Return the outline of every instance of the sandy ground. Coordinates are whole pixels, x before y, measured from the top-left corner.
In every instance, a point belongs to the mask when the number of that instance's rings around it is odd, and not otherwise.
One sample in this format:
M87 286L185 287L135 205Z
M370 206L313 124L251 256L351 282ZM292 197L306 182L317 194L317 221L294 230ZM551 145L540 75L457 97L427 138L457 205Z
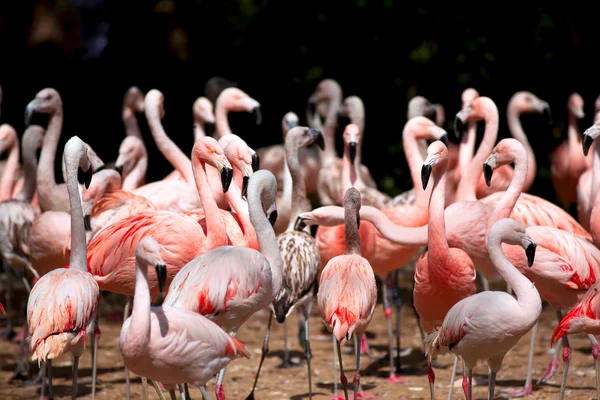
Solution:
M403 306L401 316L402 377L407 382L392 384L387 382L389 371L388 362L383 358L387 353L387 324L380 305L367 332L372 352L371 357L365 356L361 359L362 381L366 392L379 398L398 399L429 399L429 390L419 331L412 308ZM304 355L297 338L297 316L294 312L288 319L289 344L293 361L300 362L299 366L286 369L279 368L283 352L283 327L274 322L269 348L270 352L265 361L255 396L256 399L289 399L298 400L308 398L307 370ZM118 344L120 329L119 300L115 301L114 295L104 296L100 325L102 333L99 349L99 384L96 395L100 399L125 399L124 371ZM251 350L251 359L237 360L229 365L225 381L226 399L245 399L249 392L259 363L268 314L264 311L254 315L239 331L238 338ZM310 321L312 355L313 399L330 399L332 395L333 369L332 341L322 336L322 324L315 305ZM589 341L584 335L571 336L572 355L566 395L570 399L596 399L595 376ZM538 399L558 399L562 369L562 360L550 383L540 385L534 384L545 370L550 358L549 339L557 319L551 309L545 308L542 315L535 349L533 398ZM526 335L508 354L498 375L496 398L509 398L503 391L522 387L526 375L527 355L530 336ZM9 382L15 366L18 345L0 339L0 399L31 399L39 397L39 387L18 387L19 381ZM71 361L67 356L53 362L55 398L69 398L71 394ZM447 398L453 356L445 356L438 359L440 367L436 368L436 398ZM91 399L91 358L88 350L80 361L78 398ZM344 351L343 360L350 383L353 377L355 361L349 345ZM140 378L132 374L132 399L142 398ZM473 399L487 399L487 385L484 380L484 385L475 385ZM487 378L487 365L480 364L474 373L480 380ZM465 398L461 389L459 385L454 389L453 398ZM195 399L201 398L199 390L192 387L190 395ZM401 296L407 300L410 296L410 288L404 288ZM209 393L213 396L214 380L208 384ZM15 306L25 308L24 300L20 299ZM159 398L150 386L150 398ZM32 365L32 373L37 373L37 365Z

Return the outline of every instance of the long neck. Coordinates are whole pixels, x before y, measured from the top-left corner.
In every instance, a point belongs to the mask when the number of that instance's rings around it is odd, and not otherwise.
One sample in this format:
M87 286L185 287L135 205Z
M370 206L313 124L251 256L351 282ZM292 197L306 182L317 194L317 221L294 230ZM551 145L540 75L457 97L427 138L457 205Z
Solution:
M196 185L205 215L207 234L204 249L209 250L228 244L227 236L225 226L221 218L221 214L217 204L212 194L205 169L205 165L203 161L199 161L193 165L194 176Z
M285 147L285 162L288 167L292 181L292 191L290 215L290 220L287 229L289 230L293 229L296 217L300 213L310 211L312 208L310 201L306 198L306 191L305 182L300 165L298 156L299 148L288 142Z
M384 238L394 243L406 246L422 246L428 244L428 225L424 225L419 227L405 227L395 224L382 212L374 207L362 206L360 212L361 219L371 222Z
M356 116L351 119L351 123L356 124L358 127L360 132L355 159L356 165L360 167L362 164L362 149L364 137L364 127L365 125L364 120L364 116Z
M250 219L257 235L260 251L267 259L271 268L273 293L276 294L280 291L283 280L282 269L283 263L279 247L275 233L262 208L260 192L253 193L249 191L248 199Z
M329 98L329 105L323 129L323 133L325 148L322 153L323 159L322 157L323 163L337 159L337 155L335 143L335 136L337 125L337 116L341 101L341 100L337 94Z
M136 259L136 276L135 289L133 301L133 307L131 316L128 340L133 341L137 344L136 348L142 349L147 349L151 334L151 299L148 281L148 265L141 266Z
M86 238L86 234L84 224L83 214L77 178L77 167L79 164L79 157L74 165L67 165L66 176L67 174L67 190L69 195L69 199L71 219L71 241L70 264L70 268L75 268L87 271Z
M39 145L39 141L36 145L32 145L24 140L23 155L23 159L24 181L23 186L17 197L19 199L30 203L33 198L36 188L37 163L36 152Z
M344 149L342 169L342 190L344 194L350 187L355 187L359 178L357 173L356 162L356 157L354 165L350 160L348 144L344 144Z
M229 111L224 102L220 102L216 104L215 111L215 129L217 133L218 139L228 134L232 133L229 123L228 118L228 113Z
M158 148L164 156L172 165L184 178L187 182L192 183L194 179L190 160L167 135L163 128L157 106L153 108L145 110L149 127L155 142Z
M407 160L416 197L415 204L420 207L426 207L429 197L431 189L425 190L422 189L421 178L421 169L424 159L420 150L420 146L413 130L405 130L403 133L403 146L406 160Z
M132 169L123 180L122 185L122 189L126 191L132 191L143 185L145 182L148 164L148 157L145 152L138 160L135 165Z
M569 113L568 132L568 148L569 158L572 160L577 160L583 158L582 152L581 135L579 132L577 124L577 120L575 116Z
M523 129L518 112L510 106L507 112L507 120L509 129L513 137L519 141L524 146L527 153L528 166L527 169L527 176L523 190L526 191L531 187L535 178L537 169L535 156L526 134Z
M541 307L541 301L540 296L533 283L512 264L505 255L499 238L489 238L488 249L488 253L491 260L497 271L510 286L516 295L517 301L523 309L533 310ZM525 253L521 255L525 258ZM517 249L523 252L525 250Z
M461 180L457 189L456 197L456 201L471 200L477 200L476 195L476 187L483 170L482 166L485 160L489 155L493 149L497 138L498 128L498 116L497 113L488 114L485 119L485 127L484 136L478 149L465 175Z
M199 121L194 121L193 131L194 133L194 141L196 141L206 136L206 132L205 131L203 122Z
M458 164L458 169L461 178L466 176L469 167L471 162L474 155L474 151L476 139L476 132L477 126L475 122L469 122L466 134L461 138L461 142L459 147Z
M445 205L446 175L446 168L442 167L444 170L439 171L439 178L434 175L433 189L429 204L428 235L428 258L435 260L445 260L449 252L449 249L446 236L444 211Z
M278 205L282 210L285 209L291 210L292 205L293 187L293 181L292 176L290 170L288 166L287 155L284 154L283 177L283 189L281 197Z
M135 136L142 139L142 135L139 126L134 110L128 106L123 106L122 118L125 130L127 136Z
M515 167L512 179L508 187L494 208L492 213L489 218L487 226L489 230L494 223L500 219L505 218L509 218L518 199L523 190L526 181L526 177L528 173L527 166L526 153L523 157L517 157L514 162L515 163Z
M590 204L594 204L596 196L600 187L600 146L595 145L593 150L592 169L592 185L591 200Z
M40 207L43 211L54 210L58 210L55 198L64 198L58 195L59 187L57 186L55 178L55 159L62 128L63 120L63 110L60 106L51 117L48 124L44 138L43 145L39 161L37 173L37 184L38 196Z
M20 154L18 141L15 140L13 146L9 149L9 154L2 177L0 181L0 201L7 200L11 198L15 181L16 176L19 164L19 156Z
M248 206L247 202L242 199L241 191L234 178L231 183L227 192L225 195L231 207L239 218L246 242L247 247L252 248L258 248L258 241L256 233L250 220ZM234 174L242 173L238 169L234 169Z
M353 209L352 206L347 204L345 207L345 231L346 253L349 254L355 254L362 255L360 237L358 227L358 223L356 214L356 210Z

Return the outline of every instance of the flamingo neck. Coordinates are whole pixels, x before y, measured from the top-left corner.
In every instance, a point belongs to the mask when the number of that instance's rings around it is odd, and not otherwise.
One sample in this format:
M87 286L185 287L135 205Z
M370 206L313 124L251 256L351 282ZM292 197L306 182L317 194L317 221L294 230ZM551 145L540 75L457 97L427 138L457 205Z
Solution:
M335 136L337 125L338 112L341 102L341 94L333 94L330 98L326 117L323 128L323 135L325 147L324 151L321 152L323 158L322 159L323 163L335 160L337 156L335 140Z
M356 151L355 162L358 168L362 165L362 149L364 137L364 127L365 125L364 120L364 116L358 116L351 119L351 123L356 124L358 127L360 132Z
M222 102L218 102L215 107L215 129L217 133L218 139L228 134L233 133L231 129L229 124L228 117L229 110L227 106Z
M411 129L406 129L403 133L403 139L402 137L404 151L411 175L416 198L415 201L415 206L422 208L426 208L431 192L430 185L424 190L421 183L421 168L424 162L424 158L420 149L420 145L415 135L415 131Z
M60 210L53 199L61 197L54 196L59 189L56 183L54 171L55 158L63 124L63 110L61 105L51 116L45 134L37 171L37 181L38 199L40 207L43 211L56 210Z
M424 225L419 227L405 227L395 224L382 212L374 207L366 206L362 206L360 212L361 219L371 222L384 238L398 244L405 246L423 246L428 244L428 225Z
M19 150L19 143L17 138L15 134L13 144L9 151L9 155L6 163L4 172L0 181L0 201L7 200L11 198L19 164L20 151Z
M600 187L600 146L594 145L593 151L592 166L592 183L591 188L592 192L591 193L591 204L593 205L597 196L596 195Z
M206 136L206 133L204 128L204 124L200 121L194 121L193 129L194 137L194 141L196 141Z
M468 123L468 128L466 134L461 138L461 142L459 147L458 164L458 169L461 178L466 176L469 167L472 159L474 155L475 144L476 140L476 134L477 126L475 122Z
M292 190L290 214L287 230L293 230L296 217L299 213L310 211L312 208L310 201L306 198L306 189L305 182L300 165L298 153L300 149L291 142L291 140L288 140L285 145L285 163L290 174Z
M527 175L523 190L526 191L531 187L535 178L537 169L535 156L526 134L524 131L520 120L518 111L513 107L508 107L507 114L507 121L509 130L512 136L520 142L525 148L527 155Z
M342 189L344 194L350 187L356 187L358 179L358 175L356 165L356 158L354 163L350 162L349 150L349 146L345 143L344 148L342 171Z
M239 186L236 184L235 175L225 196L241 222L241 226L244 233L244 237L246 241L246 246L255 249L259 249L257 235L250 220L248 206L247 202L243 200ZM234 168L234 175L241 173L237 168Z
M360 237L358 225L358 216L352 204L348 203L344 205L344 218L346 249L346 254L353 254L362 255Z
M78 269L84 271L88 270L87 265L86 234L84 224L83 212L80 195L80 188L77 177L78 169L82 158L85 157L85 147L75 158L70 157L66 157L66 183L69 200L70 210L71 238L70 261L69 268Z
M429 204L428 227L428 258L437 262L447 258L449 251L446 235L444 210L445 206L446 176L447 167L441 166L439 171L434 172L434 177L433 188ZM430 261L430 265L435 264Z
M133 306L130 321L128 342L133 342L132 344L136 349L141 350L147 349L151 334L151 298L148 280L148 265L140 266L140 260L136 260L136 273L135 290L133 300Z
M192 165L196 186L198 191L201 204L204 211L207 231L205 244L204 246L205 250L210 250L228 244L228 240L224 223L221 218L221 213L213 196L209 185L204 162L200 160Z
M188 183L192 183L194 179L190 160L181 150L167 135L162 125L158 108L158 106L146 107L145 110L146 116L151 133L159 150L163 155Z
M128 191L132 191L143 185L145 182L148 164L148 157L145 151L144 152L130 172L124 177L122 184L122 190Z
M37 150L40 146L43 139L43 131L39 128L28 128L23 137L23 161L24 181L23 186L17 197L19 199L27 202L31 202L35 193L36 187L37 165Z
M128 106L124 106L122 113L122 118L125 130L127 136L135 136L141 139L143 139L139 126L135 112L132 108Z

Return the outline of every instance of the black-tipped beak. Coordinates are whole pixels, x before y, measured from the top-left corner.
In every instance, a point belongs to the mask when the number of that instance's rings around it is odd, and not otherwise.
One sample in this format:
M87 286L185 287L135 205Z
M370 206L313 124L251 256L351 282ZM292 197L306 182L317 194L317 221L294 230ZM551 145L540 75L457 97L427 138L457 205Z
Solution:
M349 155L351 163L354 164L355 159L357 151L357 143L355 142L350 142L349 145Z
M536 249L537 245L533 242L532 242L527 246L526 250L526 254L529 268L533 265L535 257Z
M25 124L27 127L30 123L32 117L35 112L36 107L35 100L33 100L26 105L24 116Z
M157 277L158 284L160 292L162 293L166 283L167 277L167 269L166 265L162 264L159 264L155 266Z
M543 113L544 117L546 117L549 126L552 126L553 122L550 106L548 105L543 108Z
M425 190L427 186L432 170L432 166L428 164L424 164L422 167L421 176L423 188Z
M590 148L594 141L592 137L584 133L582 142L583 150L584 155L587 156Z
M257 106L253 108L252 112L255 114L256 118L256 125L261 125L262 121L262 115L260 107L261 106Z
M260 169L260 161L259 157L257 153L253 153L255 154L252 154L252 167L254 173Z
M447 148L449 147L449 143L448 134L446 133L439 139Z
M86 214L84 217L84 227L86 231L90 231L92 230L91 223L91 218L90 214Z
M317 129L311 128L310 133L312 137L313 142L322 150L326 149L325 148L324 138L321 132Z
M205 122L205 128L204 126L205 134L208 136L213 136L215 132L215 123L213 122Z
M466 128L466 124L463 122L461 118L457 117L455 119L454 129L455 135L457 139L460 139L465 132Z
M278 217L278 213L277 210L273 210L275 211L271 212L268 218L271 225L274 226L276 222Z
M249 177L247 176L243 176L243 182L242 186L241 195L244 199L245 198L247 197L247 192L249 180Z
M221 178L223 190L223 194L227 192L232 180L233 175L233 171L232 168L227 167L223 167L221 171Z
M491 181L493 174L493 170L491 166L488 164L486 163L485 162L483 167L484 169L484 175L486 184L489 188L491 185Z
M78 181L80 184L84 184L86 189L88 189L91 183L93 172L91 166L87 171L83 171L81 167L79 167L78 170Z
M120 174L122 178L123 172L123 170L124 166L122 165L118 165L117 167L116 165L114 169Z
M297 217L294 226L294 230L299 231L303 231L306 226L305 221L302 217L298 216Z

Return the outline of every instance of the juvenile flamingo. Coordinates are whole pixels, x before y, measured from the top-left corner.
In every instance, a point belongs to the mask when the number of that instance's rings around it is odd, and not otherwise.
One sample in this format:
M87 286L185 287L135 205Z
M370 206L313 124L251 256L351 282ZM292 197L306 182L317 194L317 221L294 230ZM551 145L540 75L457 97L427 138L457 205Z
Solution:
M516 299L507 293L499 291L484 291L460 300L448 312L440 329L426 337L424 341L427 356L429 360L450 352L464 360L468 374L468 383L463 380L463 386L467 399L471 400L472 392L472 371L478 361L484 360L488 363L490 372L489 387L489 399L493 398L494 394L496 374L500 370L504 357L535 324L541 312L541 298L535 286L512 265L503 252L501 244L506 243L520 246L525 250L529 267L534 263L536 244L526 232L522 225L512 219L501 219L493 225L489 232L487 244L488 251L499 273L515 291Z
M340 368L340 379L343 387L346 400L348 399L347 382L343 369L341 346L355 334L359 343L371 320L375 309L377 298L377 287L374 273L368 261L361 256L361 244L358 228L360 219L359 212L361 205L360 191L352 187L347 190L344 200L345 220L346 254L336 256L330 260L321 272L317 297L317 301L321 317L328 331L332 332L336 342ZM356 371L354 379L354 400L358 398L360 383L360 346L356 346ZM338 393L333 393L336 398Z
M248 192L248 206L251 220L257 234L260 247L260 251L246 247L220 246L204 253L188 262L175 276L163 304L174 307L183 308L199 313L212 320L225 330L235 336L238 329L255 312L268 306L282 288L282 259L272 225L277 217L277 211L275 202L277 190L275 177L268 170L259 170L253 174L249 181ZM219 375L215 389L216 396L220 400L224 399L223 381L225 373L224 368Z
M202 392L205 399L209 398L204 386L216 373L232 361L241 357L249 358L250 354L244 345L226 333L217 325L205 317L184 308L172 307L164 304L158 307L151 307L151 297L148 282L148 267L155 267L161 293L165 285L166 266L161 254L161 246L151 236L146 236L136 245L136 286L132 314L123 324L119 339L119 346L126 368L141 376L160 382L170 391L171 398L175 398L174 386L183 382L196 385Z
M99 287L92 275L87 272L87 262L84 221L77 182L78 178L84 178L84 185L88 187L92 177L92 171L85 144L75 135L65 144L65 154L67 169L67 186L69 194L71 219L71 242L70 267L53 270L39 279L32 289L27 303L27 320L33 360L47 362L50 398L52 398L51 361L66 353L71 353L73 357L73 398L77 397L77 374L79 357L83 354L87 337L94 333L99 295ZM92 397L94 398L96 369L94 364Z
M429 146L426 159L422 168L422 176L423 188L426 188L431 174L434 179L429 207L428 238L428 251L418 259L415 272L413 295L414 306L419 316L419 321L424 332L428 334L432 332L441 325L448 311L459 301L476 293L476 271L471 259L462 249L449 247L446 235L446 229L444 219L444 209L448 155L448 149L439 140ZM428 369L428 374L431 397L434 400L434 388L435 374L429 362Z

